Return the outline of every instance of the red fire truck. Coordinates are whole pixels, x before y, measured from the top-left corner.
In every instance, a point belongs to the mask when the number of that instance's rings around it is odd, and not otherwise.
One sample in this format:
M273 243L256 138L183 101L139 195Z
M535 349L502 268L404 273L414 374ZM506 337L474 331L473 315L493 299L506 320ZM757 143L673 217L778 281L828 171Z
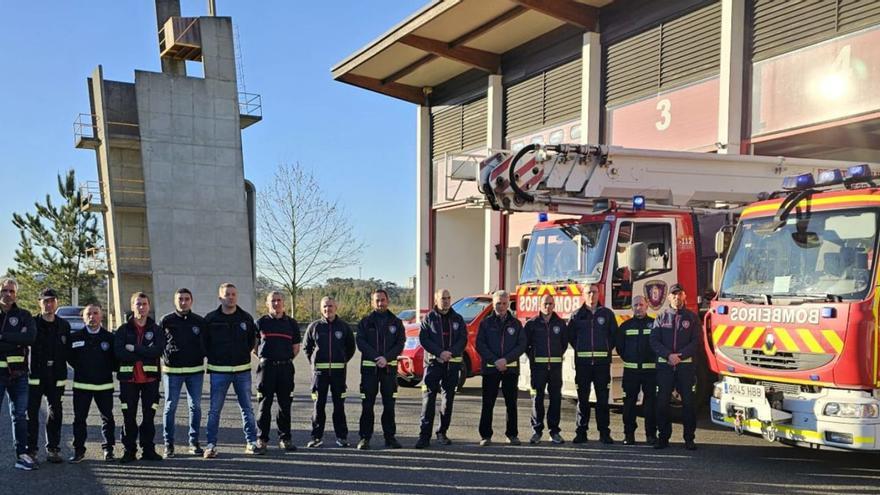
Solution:
M721 278L721 260L717 261L720 287L705 322L711 333L705 344L711 368L720 375L710 400L712 422L745 433L761 434L767 439L802 445L864 450L880 449L880 375L878 371L878 307L880 299L876 266L880 217L880 189L869 166L861 165L786 178L782 192L744 209L727 247L723 234L718 237L716 251L727 254Z
M669 286L676 282L682 284L689 295L688 305L691 310L705 312L712 296L712 272L716 232L734 220L742 207L758 199L758 192L773 189L785 174L816 172L828 162L813 160L628 149L616 147L562 144L547 146L529 144L515 153L505 151L494 154L480 164L481 189L490 207L505 212L536 212L540 219L522 244L517 316L524 320L537 314L539 298L548 292L555 297L557 312L565 318L581 304L581 294L589 284L598 284L602 303L616 312L619 322L630 317L632 296L644 295L653 314L664 306ZM564 370L564 394L575 396L573 358L567 355ZM619 359L612 363L612 401L623 398L619 384L623 369ZM708 397L713 378L704 362L698 383L704 397ZM522 366L521 386L528 386L528 366Z

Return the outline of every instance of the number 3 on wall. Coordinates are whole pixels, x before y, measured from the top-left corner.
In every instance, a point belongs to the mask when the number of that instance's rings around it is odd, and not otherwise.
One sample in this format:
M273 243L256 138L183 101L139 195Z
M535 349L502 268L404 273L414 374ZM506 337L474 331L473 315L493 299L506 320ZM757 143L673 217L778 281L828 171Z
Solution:
M655 122L655 126L658 131L663 131L669 128L671 124L671 103L669 99L664 99L657 102L656 108L660 113L661 120Z

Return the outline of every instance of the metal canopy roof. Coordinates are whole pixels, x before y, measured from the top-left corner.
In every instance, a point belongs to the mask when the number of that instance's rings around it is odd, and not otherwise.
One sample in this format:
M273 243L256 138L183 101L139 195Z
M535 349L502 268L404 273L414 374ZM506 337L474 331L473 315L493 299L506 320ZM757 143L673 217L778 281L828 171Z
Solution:
M501 73L501 54L566 24L570 24L588 31L595 31L598 19L598 8L608 4L614 0L435 0L335 66L331 70L334 79L421 105L426 99L426 89L434 87L472 68L476 68L492 74Z

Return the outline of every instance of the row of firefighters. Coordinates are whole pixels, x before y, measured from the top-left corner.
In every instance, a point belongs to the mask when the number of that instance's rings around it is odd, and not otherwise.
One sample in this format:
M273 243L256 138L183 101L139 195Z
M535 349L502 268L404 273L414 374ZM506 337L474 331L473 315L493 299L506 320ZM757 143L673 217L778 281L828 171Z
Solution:
M85 459L86 421L93 401L101 414L104 460L114 460L115 426L113 414L114 372L118 381L124 452L119 462L134 462L140 445L141 459L156 460L154 416L159 406L159 384L164 383L164 457L174 457L174 417L181 392L185 387L189 404L189 453L216 458L220 416L229 387L233 387L242 416L246 454L264 454L269 439L273 401L279 402L276 418L280 448L293 451L290 414L294 385L294 359L303 346L312 370L311 394L314 404L309 448L322 447L328 395L333 398L333 425L338 447L349 446L345 413L346 367L358 348L361 354L359 449L369 449L374 427L374 407L378 393L383 397L382 430L386 447L401 448L396 436L397 360L405 342L404 324L388 308L388 294L380 288L371 294L372 311L359 322L356 333L336 315L336 302L331 296L321 299L322 317L309 325L303 339L297 322L285 313L283 294L271 292L266 299L268 314L256 321L237 305L237 288L228 283L219 286L220 307L203 317L192 312L192 292L182 287L174 295L176 310L156 322L149 316L151 299L142 292L131 295L131 317L113 333L102 327L102 308L90 304L83 309L84 329L72 331L68 323L56 316L57 294L49 288L40 293L41 314L35 318L16 305L17 283L10 278L0 282L0 401L7 395L11 402L17 469L36 469L40 406L45 395L48 404L46 461L59 463L63 392L68 382L68 364L73 370L73 464ZM509 444L519 444L516 405L520 355L527 353L531 367L532 443L541 442L545 424L544 396L549 395L546 425L553 443L562 443L560 420L563 355L569 345L574 349L578 400L575 443L587 442L590 390L595 388L597 428L601 442L611 444L608 402L611 354L615 348L623 360L625 444L634 444L636 399L643 394L646 440L657 448L668 447L671 428L667 413L673 388L682 397L685 448L694 449L695 418L693 396L695 381L694 358L700 347L701 331L697 315L685 309L686 293L676 284L670 288L669 308L650 318L644 299L633 298L633 316L619 326L613 312L599 303L596 285L584 292L584 305L566 322L555 313L553 297L541 298L541 312L523 325L509 312L509 295L502 290L493 294L493 312L480 323L476 346L482 360L482 409L479 425L480 445L491 445L493 411L499 388L503 392L507 416L505 436ZM450 292L438 290L434 306L421 323L420 342L426 353L418 449L429 447L433 432L439 444L450 445L448 434L467 338L467 324L451 307ZM211 378L206 448L199 446L200 401L205 369ZM259 415L255 420L251 401L251 353L260 358L256 371ZM439 408L440 422L434 431L435 412Z

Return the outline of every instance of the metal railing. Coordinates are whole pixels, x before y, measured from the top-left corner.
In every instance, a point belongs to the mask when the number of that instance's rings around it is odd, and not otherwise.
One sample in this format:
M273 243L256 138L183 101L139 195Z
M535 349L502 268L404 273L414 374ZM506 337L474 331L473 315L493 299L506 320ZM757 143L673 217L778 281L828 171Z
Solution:
M76 144L83 139L99 139L97 129L100 121L100 117L94 114L86 113L79 113L76 118L73 124L74 134L74 143ZM116 121L106 121L108 133L112 135L127 135L136 137L139 136L139 123Z
M256 94L244 92L238 92L238 99L240 114L253 117L262 117L262 111L261 96L260 94Z
M86 250L86 259L84 264L87 273L94 275L102 275L107 276L109 273L109 266L107 262L107 250L103 247L94 247Z

